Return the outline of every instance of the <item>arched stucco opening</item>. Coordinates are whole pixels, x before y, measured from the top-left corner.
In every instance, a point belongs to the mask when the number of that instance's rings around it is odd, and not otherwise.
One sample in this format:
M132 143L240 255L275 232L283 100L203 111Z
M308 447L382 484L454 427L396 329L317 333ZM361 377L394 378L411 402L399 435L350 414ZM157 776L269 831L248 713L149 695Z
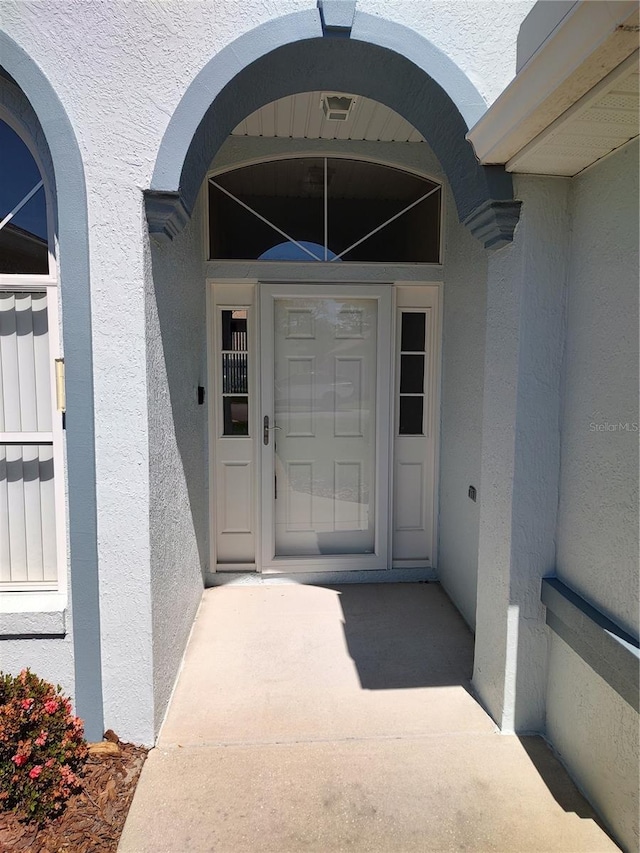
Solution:
M62 332L66 370L66 447L67 521L72 609L68 600L61 605L61 637L65 637L64 618L73 625L73 668L75 676L75 705L77 713L84 719L87 737L92 740L99 739L103 731L103 709L98 588L93 382L87 206L85 181L81 155L73 128L62 104L50 83L38 66L6 33L0 31L1 85L5 87L4 108L18 119L24 131L33 140L48 188L47 199L51 210L50 223L55 244L62 313Z
M298 92L328 89L368 97L390 107L412 124L425 138L442 165L452 189L459 217L488 248L498 248L512 239L520 205L514 201L511 179L502 167L481 167L465 137L470 125L481 116L487 106L466 76L453 62L427 40L403 26L356 11L349 22L330 25L331 10L294 13L254 29L212 58L190 85L170 121L159 150L150 188L146 193L147 213L151 235L160 240L172 238L186 224L211 161L234 127L249 114L269 102Z
M419 34L392 23L356 11L349 37L336 38L323 26L318 12L312 10L276 19L242 36L210 60L184 93L165 131L145 201L149 228L146 329L152 496L151 502L152 584L156 605L153 628L158 665L154 689L159 724L199 598L202 578L209 584L218 570L211 547L217 484L206 480L212 469L210 424L221 407L207 372L213 353L207 351L207 310L204 279L217 277L205 260L202 243L204 206L197 201L210 169L243 163L238 151L224 151L234 128L253 112L278 99L316 90L348 93L377 102L399 114L422 133L429 153L416 169L442 182L447 198L445 228L457 244L446 270L447 292L443 355L449 366L441 401L442 441L439 475L451 486L437 499L445 506L438 516L440 542L447 538L446 560L463 566L465 592L456 602L471 625L475 615L477 555L476 507L469 513L466 480L477 481L482 403L487 248L497 248L512 240L520 205L514 200L510 176L502 169L479 166L464 134L487 108L477 91L456 65ZM262 275L241 264L221 277L250 280ZM326 275L327 264L306 264L305 275ZM268 156L270 139L254 140L265 145L251 154L259 160ZM429 270L431 281L442 282L443 267ZM383 162L403 168L408 163L383 156ZM330 156L329 148L320 146L311 153ZM299 140L274 140L291 143L290 155ZM168 482L175 484L170 497L165 490ZM240 305L234 294L228 304Z

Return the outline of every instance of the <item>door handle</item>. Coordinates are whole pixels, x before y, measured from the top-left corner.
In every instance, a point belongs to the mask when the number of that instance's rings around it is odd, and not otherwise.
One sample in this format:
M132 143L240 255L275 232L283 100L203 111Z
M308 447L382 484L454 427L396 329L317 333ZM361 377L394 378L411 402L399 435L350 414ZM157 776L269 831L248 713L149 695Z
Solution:
M269 443L270 431L277 430L282 430L278 425L271 427L269 425L269 416L265 414L263 421L263 442L266 447Z

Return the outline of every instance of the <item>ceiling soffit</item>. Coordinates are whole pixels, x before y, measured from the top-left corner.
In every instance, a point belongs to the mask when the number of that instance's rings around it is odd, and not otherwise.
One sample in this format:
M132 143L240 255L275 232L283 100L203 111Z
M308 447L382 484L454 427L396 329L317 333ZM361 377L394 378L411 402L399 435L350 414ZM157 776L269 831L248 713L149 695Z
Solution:
M237 125L232 132L233 136L277 138L395 142L424 142L422 135L407 121L395 111L377 101L364 97L357 97L348 118L344 121L329 120L323 111L321 101L324 92L316 91L295 94L267 104L254 112Z

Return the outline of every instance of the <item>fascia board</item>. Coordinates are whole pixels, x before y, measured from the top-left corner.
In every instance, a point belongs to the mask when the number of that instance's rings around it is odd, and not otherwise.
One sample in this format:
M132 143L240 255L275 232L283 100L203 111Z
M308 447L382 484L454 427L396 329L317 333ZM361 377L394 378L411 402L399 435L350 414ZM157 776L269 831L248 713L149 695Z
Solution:
M622 0L618 2L591 2L583 0L566 17L550 39L533 55L509 85L467 135L482 165L507 163L516 154L637 49L640 15L637 0Z

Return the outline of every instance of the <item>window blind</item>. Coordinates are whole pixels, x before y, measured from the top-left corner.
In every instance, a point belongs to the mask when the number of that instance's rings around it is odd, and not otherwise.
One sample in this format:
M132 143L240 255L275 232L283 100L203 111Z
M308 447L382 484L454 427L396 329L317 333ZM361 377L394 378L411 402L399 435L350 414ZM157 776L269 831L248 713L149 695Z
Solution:
M0 291L0 583L13 585L54 584L57 578L54 470L52 423L52 377L46 293Z

